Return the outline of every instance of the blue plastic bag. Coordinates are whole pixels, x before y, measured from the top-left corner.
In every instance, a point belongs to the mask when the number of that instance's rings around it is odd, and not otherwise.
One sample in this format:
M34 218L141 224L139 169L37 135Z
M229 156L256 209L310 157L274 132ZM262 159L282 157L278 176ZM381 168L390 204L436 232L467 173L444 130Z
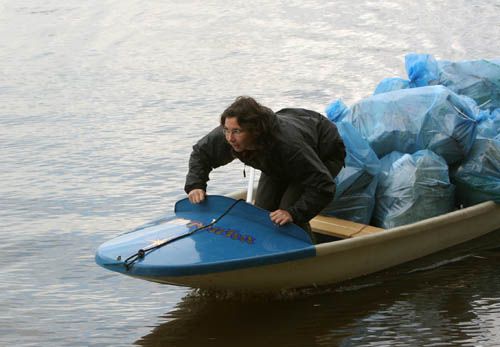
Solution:
M500 59L490 60L486 59L454 62L448 61L436 61L431 55L425 54L410 54L405 57L405 66L411 87L420 87L430 85L439 84L447 87L457 94L469 96L482 108L492 110L500 107Z
M363 99L352 107L351 113L346 116L345 120L351 123L369 143L379 158L394 151L406 153L412 153L424 149L429 149L444 157L448 164L458 163L466 156L471 147L476 135L476 123L474 111L466 100L442 86L432 86L419 88L405 89L376 95Z
M432 55L426 54L418 54L412 53L405 56L405 66L410 82L410 87L421 87L426 86L435 85L439 83L439 72L438 63Z
M492 110L500 107L500 60L476 60L474 61L466 61L456 62L442 61L438 62L440 72L439 77L439 84L446 86L458 94L467 95L476 101L480 108L488 109Z
M467 158L456 170L452 172L452 178L457 187L457 202L465 206L470 206L482 202L490 200L500 203L500 141L490 138L477 138Z
M402 89L427 86L439 84L439 72L438 63L432 55L411 53L405 56L405 66L409 80L397 77L389 78L384 78L377 86L373 94L374 95Z
M429 150L421 150L411 155L398 152L393 152L381 159L381 172L378 187L376 193L376 202L372 221L373 225L387 229L415 222L449 212L454 209L454 186L450 183L447 164L442 157Z
M391 78L384 78L377 86L373 94L375 95L392 91L397 90L410 88L410 82L407 80L401 78L395 77Z
M355 128L349 123L342 122L336 124L340 134L346 147L346 153L345 166L335 179L337 188L334 200L328 205L324 209L321 214L328 215L368 225L371 219L374 206L374 200L380 166L379 160L376 155L365 140L361 137Z
M350 110L344 103L341 99L336 99L338 100L333 101L326 107L325 111L327 118L331 121L335 123L340 122L347 116L349 115L351 111Z

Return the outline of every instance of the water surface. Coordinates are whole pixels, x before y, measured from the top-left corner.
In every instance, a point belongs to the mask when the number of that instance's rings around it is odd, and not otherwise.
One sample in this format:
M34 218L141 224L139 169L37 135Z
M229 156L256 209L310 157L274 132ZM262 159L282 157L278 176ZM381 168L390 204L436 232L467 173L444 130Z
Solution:
M320 346L494 346L500 343L499 252L494 239L455 254L341 286L264 298L207 297L189 289L143 282L105 271L94 264L96 246L112 237L171 211L176 200L184 197L183 186L191 145L216 124L218 115L237 95L251 95L275 110L285 107L305 107L321 112L332 99L342 98L348 105L371 94L378 82L384 77L405 77L404 55L411 52L432 53L437 59L458 60L500 57L498 46L500 3L496 1L296 1L279 2L189 1L11 1L0 1L0 232L0 345L47 346L125 346L134 345L197 346L207 345ZM209 193L223 194L247 187L238 162L212 173Z

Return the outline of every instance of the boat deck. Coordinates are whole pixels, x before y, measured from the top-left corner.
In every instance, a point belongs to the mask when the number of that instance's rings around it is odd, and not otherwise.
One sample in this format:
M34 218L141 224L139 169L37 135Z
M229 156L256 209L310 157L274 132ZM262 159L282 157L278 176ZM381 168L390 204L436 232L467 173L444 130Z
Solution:
M385 229L363 224L328 216L322 216L318 215L309 222L314 232L343 239L356 237L379 232L384 231Z
M316 215L310 222L313 232L342 239L357 237L384 231L385 229L341 219L335 217L320 215ZM231 197L235 199L245 199L247 193L244 191L239 191L229 195ZM254 190L254 197L255 195L255 188Z

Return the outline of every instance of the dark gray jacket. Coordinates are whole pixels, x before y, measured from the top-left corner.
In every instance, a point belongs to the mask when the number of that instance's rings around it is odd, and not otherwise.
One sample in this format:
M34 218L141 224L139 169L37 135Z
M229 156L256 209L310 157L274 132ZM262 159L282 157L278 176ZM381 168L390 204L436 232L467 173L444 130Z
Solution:
M278 111L274 120L273 134L275 138L270 146L251 155L243 155L234 151L227 142L220 126L214 129L194 145L189 164L189 171L187 175L185 187L186 194L197 188L205 190L211 169L227 164L236 158L248 165L262 171L268 176L287 182L304 185L304 193L295 204L288 209L294 221L298 223L307 222L317 214L334 198L335 186L333 179L344 164L345 154L345 147L335 125L325 117L318 113L303 109L287 109ZM336 172L331 172L331 167L337 167Z

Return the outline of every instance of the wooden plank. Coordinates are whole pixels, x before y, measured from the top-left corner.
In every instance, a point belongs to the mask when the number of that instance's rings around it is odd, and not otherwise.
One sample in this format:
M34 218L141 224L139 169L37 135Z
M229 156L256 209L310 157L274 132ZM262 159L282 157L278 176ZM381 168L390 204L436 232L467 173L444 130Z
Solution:
M366 225L360 232L352 236L355 237L371 234L383 231L386 229L370 226L371 225Z
M338 218L326 216L317 216L310 221L310 223L312 228L314 232L337 237L342 238L348 238L360 236L374 233L379 232L384 230L384 229L340 219Z

